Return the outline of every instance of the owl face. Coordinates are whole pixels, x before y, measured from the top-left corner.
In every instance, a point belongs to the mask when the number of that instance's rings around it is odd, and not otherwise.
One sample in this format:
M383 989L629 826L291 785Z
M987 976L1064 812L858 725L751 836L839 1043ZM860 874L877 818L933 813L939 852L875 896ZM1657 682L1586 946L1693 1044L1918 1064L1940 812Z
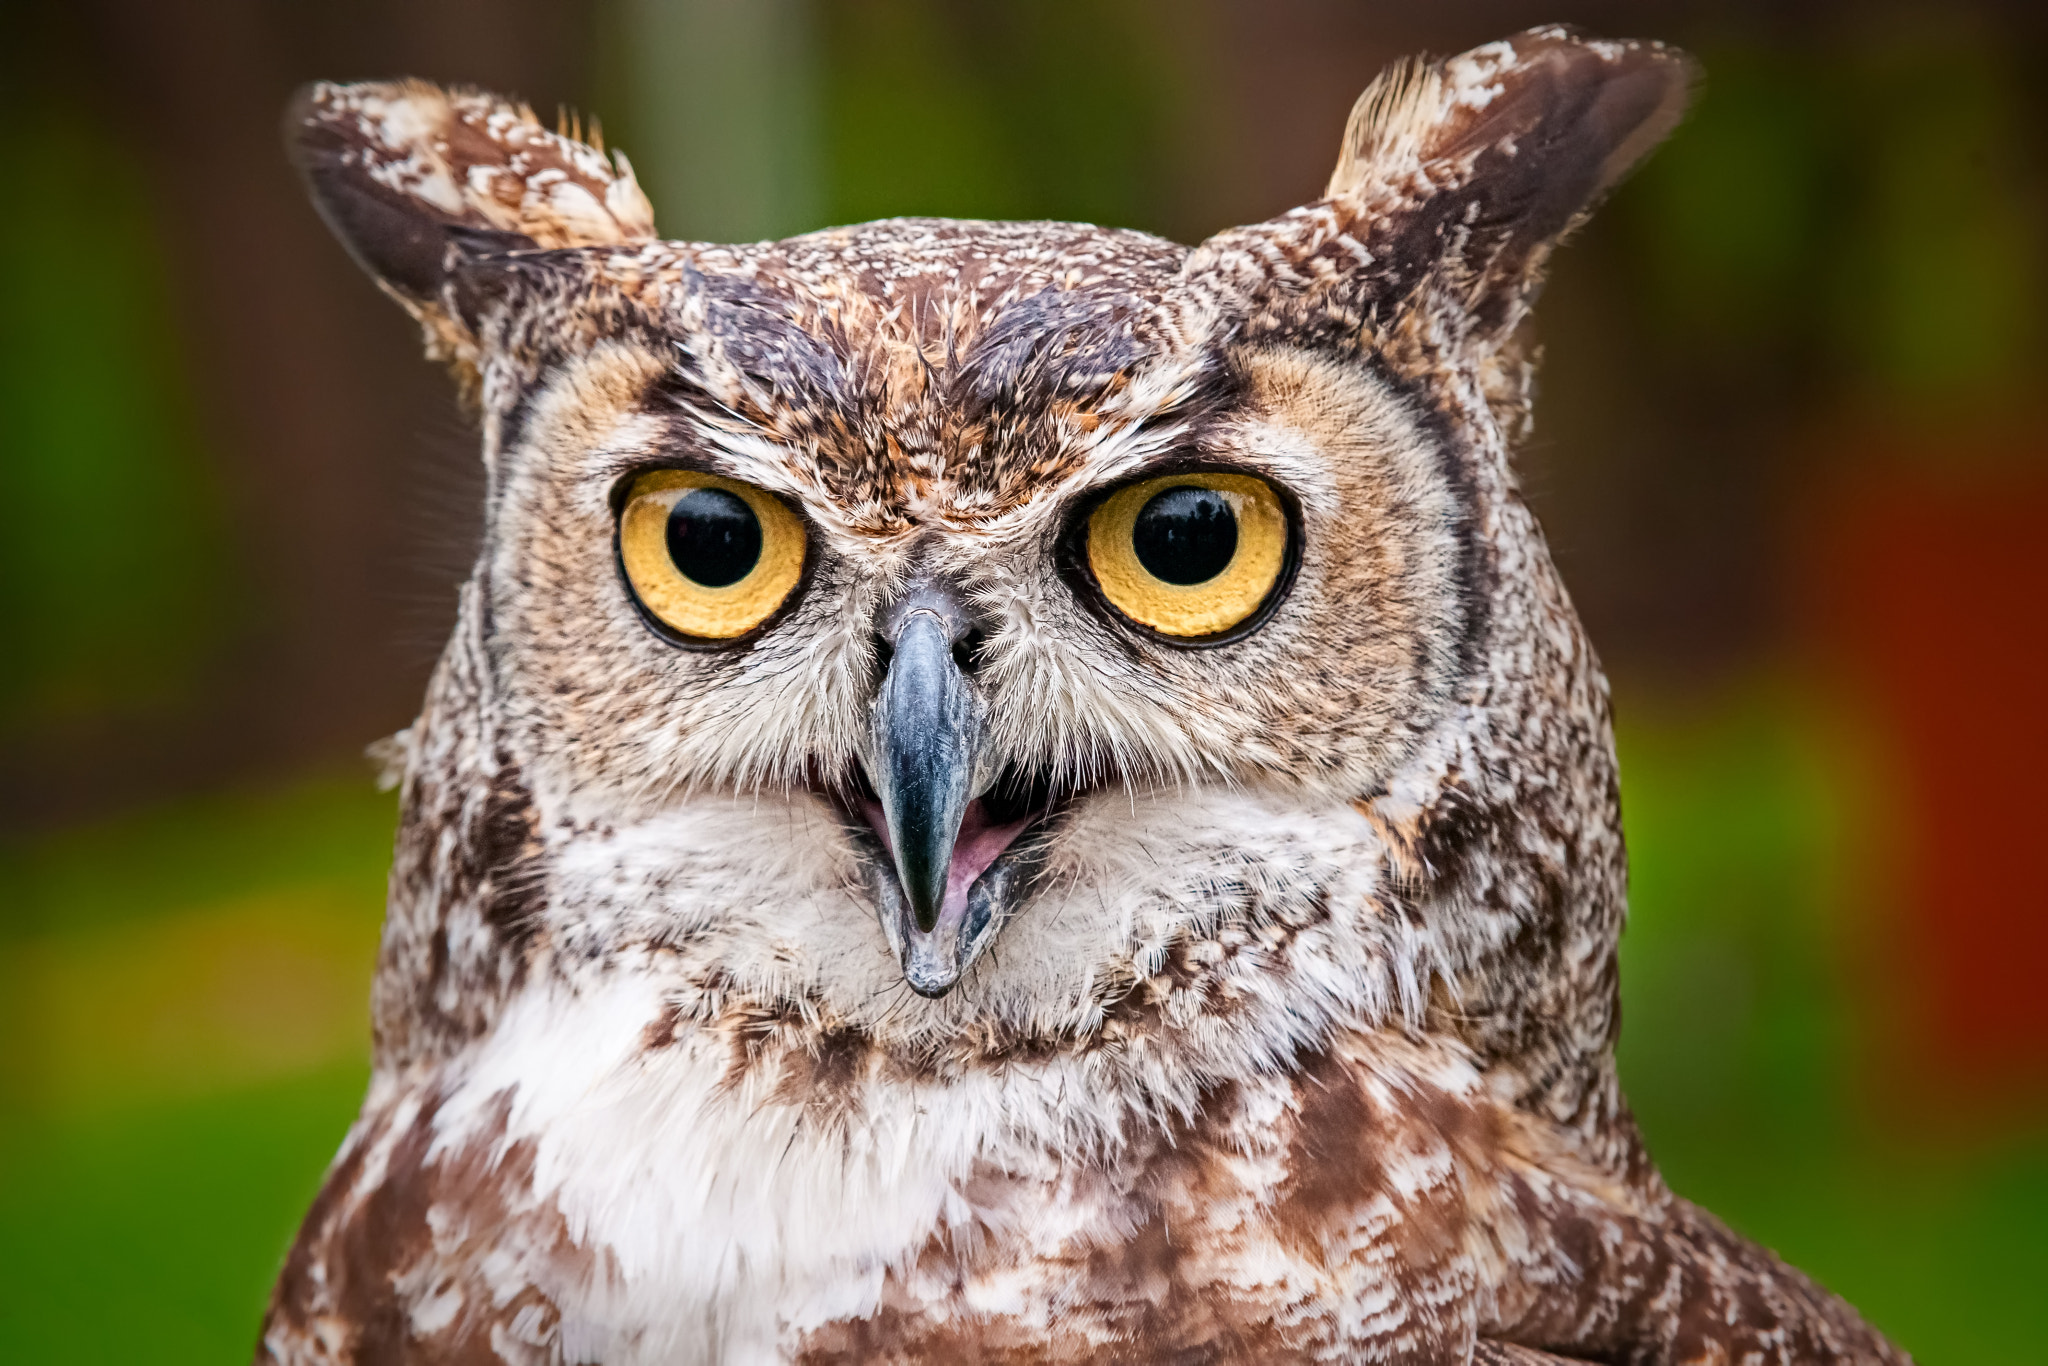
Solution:
M1678 114L1684 70L1657 49L1537 33L1434 67L1397 70L1361 99L1327 200L1189 249L1138 234L1073 225L896 220L743 248L659 241L629 169L492 99L412 85L314 88L298 111L296 151L321 210L478 398L490 484L484 554L465 611L487 661L475 706L547 849L544 935L557 953L678 955L697 974L881 1028L910 990L935 1001L915 1021L1081 1020L1158 968L1166 948L1236 929L1251 967L1303 938L1365 936L1379 838L1369 809L1516 656L1491 597L1504 563L1531 550L1512 515L1504 438L1527 397L1515 330L1549 244Z
M1108 872L1074 867L1076 832L1141 803L1164 810L1221 791L1268 814L1336 812L1383 780L1440 712L1455 685L1465 621L1468 515L1425 411L1363 362L1287 345L1247 344L1176 286L1185 251L1147 238L1090 232L1044 257L1046 230L905 221L744 251L643 251L634 287L585 260L540 301L573 300L569 342L484 385L498 442L486 574L498 670L520 707L515 729L544 808L594 826L648 820L704 799L752 803L764 831L800 825L825 861L857 869L846 912L886 943L913 989L943 995L1061 877L1099 885ZM534 301L516 297L486 333L523 336Z

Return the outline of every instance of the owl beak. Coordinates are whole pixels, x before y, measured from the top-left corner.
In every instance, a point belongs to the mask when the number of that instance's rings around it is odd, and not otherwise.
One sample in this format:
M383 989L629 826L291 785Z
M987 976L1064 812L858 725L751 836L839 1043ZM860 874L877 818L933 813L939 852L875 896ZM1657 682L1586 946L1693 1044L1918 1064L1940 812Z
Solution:
M868 769L880 807L869 814L887 847L896 875L896 887L884 889L882 919L911 986L924 996L942 995L956 983L973 954L988 914L974 914L973 886L1000 848L978 826L977 785L982 782L986 731L983 704L954 658L952 624L936 610L911 610L901 617L888 670L873 706Z
M888 840L901 887L918 930L929 935L939 926L959 831L973 793L984 730L977 700L954 658L948 626L933 612L910 613L903 623L874 711L876 765L872 777L885 815Z

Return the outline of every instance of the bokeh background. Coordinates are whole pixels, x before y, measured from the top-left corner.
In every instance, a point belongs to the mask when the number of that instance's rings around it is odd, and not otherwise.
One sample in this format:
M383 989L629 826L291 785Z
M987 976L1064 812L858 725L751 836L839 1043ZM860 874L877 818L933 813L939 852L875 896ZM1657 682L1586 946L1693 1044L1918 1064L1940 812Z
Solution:
M1316 196L1350 101L1383 63L1410 50L1452 51L1551 18L1692 47L1708 74L1694 117L1558 261L1540 315L1548 366L1524 478L1615 684L1634 894L1624 952L1623 1074L1672 1183L1809 1269L1930 1363L2048 1360L2048 587L2048 30L2039 5L1524 3L1335 0L364 0L320 7L277 0L13 0L0 23L0 971L0 1359L29 1362L219 1362L246 1358L270 1277L365 1084L366 998L394 813L359 751L409 720L477 534L472 439L405 320L358 277L306 206L279 153L278 113L302 80L422 74L597 113L635 160L668 235L746 240L897 213L1093 219L1192 240Z

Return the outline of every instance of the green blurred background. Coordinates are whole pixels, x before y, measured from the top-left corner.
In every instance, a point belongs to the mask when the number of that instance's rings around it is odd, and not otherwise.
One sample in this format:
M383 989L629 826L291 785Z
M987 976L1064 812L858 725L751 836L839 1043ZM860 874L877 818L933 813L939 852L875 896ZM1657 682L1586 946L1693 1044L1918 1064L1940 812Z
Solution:
M1616 686L1634 896L1624 955L1623 1075L1672 1183L1816 1273L1927 1362L2048 1362L2048 788L2048 180L2040 6L1396 3L1325 0L603 0L347 4L16 0L0 51L0 643L0 1360L205 1363L246 1359L270 1277L365 1084L367 991L394 813L358 752L410 718L476 535L472 441L403 318L357 276L302 202L278 152L277 113L301 80L419 74L595 112L634 158L669 235L744 239L899 213L1095 219L1191 240L1314 197L1352 97L1385 61L1412 50L1452 51L1551 18L1689 45L1708 72L1696 115L1559 260L1539 318L1548 367L1524 478Z

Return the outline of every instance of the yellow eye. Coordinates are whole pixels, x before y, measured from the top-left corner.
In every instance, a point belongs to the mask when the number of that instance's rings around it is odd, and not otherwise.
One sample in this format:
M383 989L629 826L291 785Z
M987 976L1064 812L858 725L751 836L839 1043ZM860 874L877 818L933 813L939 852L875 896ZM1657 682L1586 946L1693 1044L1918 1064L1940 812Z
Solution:
M1188 639L1217 635L1243 623L1267 603L1287 566L1290 546L1290 522L1276 492L1262 480L1244 475L1198 472L1144 480L1111 494L1090 515L1087 530L1087 562L1104 597L1123 615L1164 635Z
M759 626L783 604L802 576L807 544L801 520L777 498L754 486L713 475L685 470L656 470L638 476L631 485L618 522L618 554L628 581L641 606L662 624L683 635L703 639L730 639Z

